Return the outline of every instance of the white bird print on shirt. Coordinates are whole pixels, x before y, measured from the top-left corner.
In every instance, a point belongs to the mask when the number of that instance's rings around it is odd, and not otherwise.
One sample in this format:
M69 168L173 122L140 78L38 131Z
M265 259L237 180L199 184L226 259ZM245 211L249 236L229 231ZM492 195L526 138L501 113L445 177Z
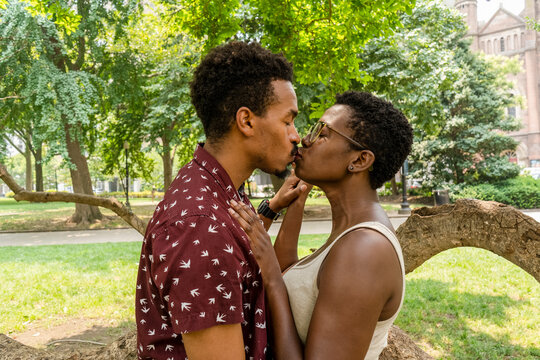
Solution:
M164 298L165 301L168 302L169 302L169 295L165 295Z
M255 314L262 315L263 314L263 310L259 308L257 308L257 311L256 309Z
M155 335L155 328L154 330L150 330L148 331L148 335L151 336Z
M213 174L217 174L218 170L217 168L213 168L212 171Z
M192 196L188 196L184 199L189 200L193 197Z
M226 299L231 299L232 293L232 291L228 293L226 291L223 295L223 297Z
M183 261L182 260L179 267L182 268L190 268L190 260L189 258L187 262Z
M226 314L220 314L218 313L216 318L216 322L225 322L224 317L225 319Z
M175 241L172 245L173 248L177 246L179 243L178 241Z
M189 183L191 180L191 178L189 178L185 180L184 183Z
M223 270L220 272L221 277L222 276L223 277L227 275L227 271Z
M231 311L235 311L236 307L237 306L230 306L229 310Z
M178 188L176 189L171 193L174 194L180 190Z
M178 285L179 281L179 278L173 278L173 285Z
M210 273L208 273L204 275L205 279L207 279L211 278L211 277Z
M200 315L199 316L203 318L205 317L205 312L200 312Z
M216 210L220 207L218 205L214 204L213 203L212 207L215 211Z
M146 322L146 320L145 319L141 319L140 322L141 324L145 324Z
M199 243L201 242L197 239L198 240L194 240L193 243L195 245L201 244Z
M181 211L181 216L185 216L187 213L188 212L187 209L185 209Z
M200 201L204 200L204 197L203 196L199 197L196 197L197 202L198 201Z
M204 187L199 189L201 190L199 191L203 192L207 192L208 190Z
M203 175L201 175L201 178L207 180L207 179L208 178Z
M190 311L190 309L191 303L186 302L182 302L181 305L181 311L188 310L186 311Z
M217 226L210 225L208 229L208 232L213 233L217 233L216 228L217 230Z
M176 221L175 224L175 226L179 226L177 225L179 224L183 225L184 222L180 220L181 221Z
M213 195L216 199L218 196L217 192L213 192Z
M175 200L169 207L170 209L174 207L176 205L177 201Z
M146 305L147 303L147 299L145 298L141 298L140 300L140 304L142 305Z
M148 313L150 309L145 307L144 307L140 310L144 313Z
M165 261L166 259L166 254L160 254L159 257L160 261Z
M224 251L229 253L232 254L234 249L233 248L231 245L227 244L226 245L226 249L223 249Z
M212 220L217 221L217 220L216 216L212 213L210 217Z
M219 260L216 258L211 260L214 266L215 265L219 265Z
M209 298L209 304L215 304L215 298Z
M147 345L147 350L155 350L155 346L151 344L149 345Z
M172 351L174 347L175 346L170 345L166 345L165 350L165 351L169 351L172 352Z
M192 297L198 296L201 294L198 292L198 288L194 289L193 288L190 292Z
M189 226L193 228L197 227L196 226L196 223L192 222L192 224L191 222Z
M161 328L162 330L166 330L168 326L166 323L162 323Z
M224 288L223 284L219 284L216 288L216 290L219 292L221 292L226 289Z
M209 256L209 254L207 250L205 250L201 252L201 257L205 257Z
M227 191L231 191L232 190L232 186L230 184L226 189Z
M204 209L204 207L205 206L201 205L199 206L198 207L199 211L200 210Z

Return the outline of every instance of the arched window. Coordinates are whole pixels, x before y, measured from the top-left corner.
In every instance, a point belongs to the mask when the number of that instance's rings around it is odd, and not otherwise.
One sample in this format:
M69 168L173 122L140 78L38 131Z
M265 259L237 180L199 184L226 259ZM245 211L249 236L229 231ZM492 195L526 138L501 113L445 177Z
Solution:
M497 38L496 38L494 39L493 40L493 52L494 54L499 52L500 51L499 47L499 43Z
M521 48L524 48L525 46L525 34L523 31L521 34Z
M482 52L486 53L485 41L481 41L481 48Z
M506 41L506 47L508 51L512 50L511 45L511 37L509 36L507 36Z
M519 49L519 45L518 36L516 33L514 36L514 43L513 41L514 50L515 50Z
M491 40L488 40L487 43L487 54L491 54L492 53L492 49Z
M504 39L502 36L500 39L500 52L504 52L505 50L505 44Z

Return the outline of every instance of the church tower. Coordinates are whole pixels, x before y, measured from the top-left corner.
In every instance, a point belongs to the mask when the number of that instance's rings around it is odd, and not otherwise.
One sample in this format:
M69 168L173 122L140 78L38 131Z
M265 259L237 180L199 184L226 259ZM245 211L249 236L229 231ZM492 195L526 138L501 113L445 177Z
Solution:
M464 19L468 27L468 36L472 38L471 50L475 52L478 51L479 46L478 43L478 32L477 9L477 0L456 0L455 3L455 8L463 14L464 14Z

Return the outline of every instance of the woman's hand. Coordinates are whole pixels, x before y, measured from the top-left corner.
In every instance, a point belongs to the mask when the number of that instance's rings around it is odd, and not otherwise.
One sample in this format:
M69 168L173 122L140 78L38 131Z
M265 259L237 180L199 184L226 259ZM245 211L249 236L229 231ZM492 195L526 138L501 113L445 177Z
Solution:
M313 186L299 179L295 174L294 169L292 169L291 174L287 177L285 181L281 187L272 199L270 199L270 208L275 212L279 212L290 205L294 203L305 203L306 198L310 191Z
M281 271L271 241L270 237L264 228L262 222L257 215L245 204L231 200L230 203L232 208L228 209L229 213L241 226L248 236L253 254L258 264L261 269L261 273L263 280L267 281L271 280L273 276L281 277Z

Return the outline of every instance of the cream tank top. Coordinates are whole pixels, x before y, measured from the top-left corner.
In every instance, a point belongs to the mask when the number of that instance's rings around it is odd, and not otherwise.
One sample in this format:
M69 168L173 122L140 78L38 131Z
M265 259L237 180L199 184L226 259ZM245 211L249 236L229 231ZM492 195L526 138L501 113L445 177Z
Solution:
M378 222L364 222L355 225L346 230L335 239L328 247L318 254L314 254L310 256L311 260L304 265L301 261L291 267L283 276L284 281L288 292L289 300L297 331L302 342L305 344L312 315L319 292L317 284L317 279L320 267L323 261L326 257L335 243L346 234L354 230L361 228L366 228L375 230L382 234L390 241L394 248L398 257L402 271L403 283L403 288L401 301L398 309L392 317L383 321L378 321L367 353L364 359L369 360L377 359L382 351L387 345L388 332L395 319L396 319L402 306L405 293L405 274L403 257L401 247L395 234L384 225Z

